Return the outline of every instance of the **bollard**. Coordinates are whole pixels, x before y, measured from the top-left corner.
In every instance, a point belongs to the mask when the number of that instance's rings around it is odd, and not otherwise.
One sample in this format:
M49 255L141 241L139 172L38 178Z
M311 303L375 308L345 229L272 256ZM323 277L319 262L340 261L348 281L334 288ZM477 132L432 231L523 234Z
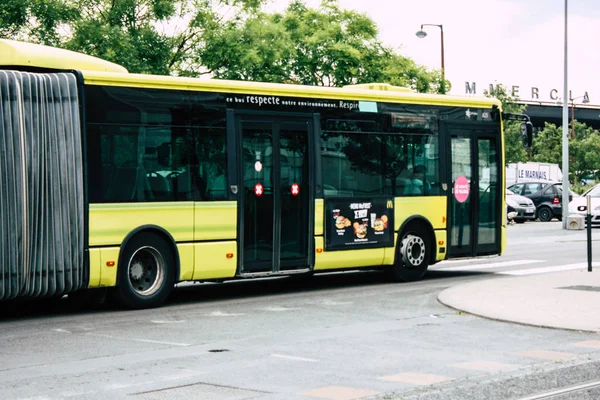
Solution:
M592 226L591 219L591 209L592 205L591 200L591 196L587 194L586 198L587 202L587 213L586 217L587 227L587 250L588 268L588 272L592 272L592 237L591 224Z

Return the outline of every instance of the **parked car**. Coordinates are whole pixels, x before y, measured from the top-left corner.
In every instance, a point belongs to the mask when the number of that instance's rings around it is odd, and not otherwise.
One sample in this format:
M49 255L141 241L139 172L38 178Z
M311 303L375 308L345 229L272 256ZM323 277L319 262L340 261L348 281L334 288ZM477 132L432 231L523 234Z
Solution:
M536 215L539 220L544 222L551 221L553 218L562 219L562 183L534 182L525 182L512 185L508 188L515 193L526 197L532 200L536 207ZM569 197L570 202L573 198L573 194L570 190Z
M600 184L597 184L585 192L580 196L574 198L569 204L569 214L576 214L581 215L585 217L587 214L587 196L589 195L591 198L591 204L592 226L600 226Z
M522 223L528 220L534 220L536 217L536 208L533 201L524 196L518 195L509 190L506 190L506 194L507 214L509 217L511 212L515 212L517 214L513 216L513 220L518 223Z

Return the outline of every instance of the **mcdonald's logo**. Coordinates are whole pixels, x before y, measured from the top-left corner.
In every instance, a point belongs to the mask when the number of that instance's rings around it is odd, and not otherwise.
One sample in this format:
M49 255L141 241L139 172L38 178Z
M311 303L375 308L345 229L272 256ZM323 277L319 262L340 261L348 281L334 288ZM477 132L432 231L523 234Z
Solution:
M386 207L388 208L386 209L391 209L395 208L393 206L393 202L392 200L388 200L387 203Z

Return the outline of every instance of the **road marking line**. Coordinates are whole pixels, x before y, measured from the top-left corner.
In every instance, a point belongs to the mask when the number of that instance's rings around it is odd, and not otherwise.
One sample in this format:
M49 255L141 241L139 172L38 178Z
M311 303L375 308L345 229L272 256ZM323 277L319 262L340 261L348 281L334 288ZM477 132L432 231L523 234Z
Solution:
M187 321L185 320L151 320L150 322L157 324L171 324L184 323Z
M510 275L520 276L538 274L550 272L555 272L571 270L583 269L587 269L587 263L577 263L575 264L571 264L565 265L536 268L520 270L508 271L497 272L497 274ZM600 265L598 263L594 263L593 266L598 268Z
M514 266L531 264L544 262L547 260L515 260L511 261L497 262L494 263L465 265L453 267L443 267L431 269L433 270L454 271L477 270L490 269L495 268L499 268L509 266Z
M353 304L353 302L341 301L340 302L336 301L329 300L325 300L321 303L324 305L328 306L343 305L348 305Z
M280 312L298 310L302 309L300 308L290 308L278 306L274 306L270 307L262 308L260 309L266 311Z
M455 378L431 374L420 373L407 372L389 376L383 376L376 379L395 382L401 382L416 385L429 385L454 380Z
M210 316L216 317L220 317L237 316L241 316L246 314L240 313L228 313L220 311L215 311L211 313Z
M101 337L111 339L130 341L142 342L147 343L160 344L172 346L187 347L191 346L191 344L174 342L159 341L155 340L145 339L131 338L127 338L119 337L111 335L94 333L86 333L90 336Z
M300 357L290 356L279 354L272 354L269 356L273 357L282 358L292 360L310 362L319 362L319 360L307 358Z

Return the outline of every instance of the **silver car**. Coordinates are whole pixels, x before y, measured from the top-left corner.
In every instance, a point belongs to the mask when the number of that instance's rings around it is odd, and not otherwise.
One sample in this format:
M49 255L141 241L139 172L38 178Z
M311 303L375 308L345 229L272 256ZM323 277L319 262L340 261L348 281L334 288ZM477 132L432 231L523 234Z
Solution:
M507 215L513 215L513 220L518 223L522 223L528 220L534 220L536 217L536 207L531 199L520 195L518 195L507 189L506 192ZM517 215L510 214L511 212Z

